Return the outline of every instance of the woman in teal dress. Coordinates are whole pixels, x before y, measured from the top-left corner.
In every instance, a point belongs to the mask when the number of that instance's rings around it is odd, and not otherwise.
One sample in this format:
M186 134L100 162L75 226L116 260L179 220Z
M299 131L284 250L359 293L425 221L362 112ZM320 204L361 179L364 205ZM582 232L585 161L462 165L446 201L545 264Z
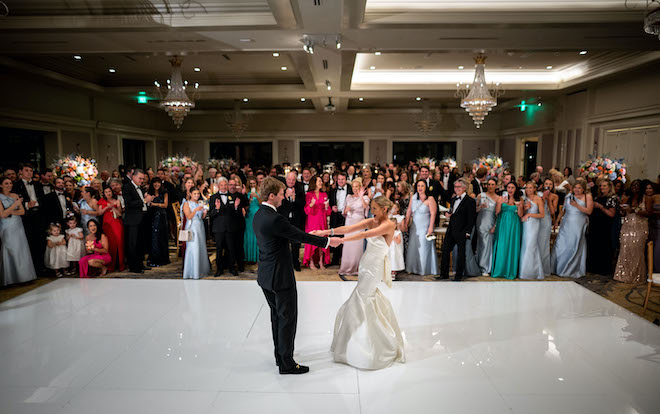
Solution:
M244 253L245 261L250 262L257 262L259 257L259 252L256 238L252 226L253 219L260 206L257 195L257 184L256 179L252 178L247 180L248 186L247 193L249 200L249 208L245 216L246 224L246 229L244 235Z
M498 201L496 207L497 218L493 249L493 262L491 272L491 277L503 277L509 279L515 279L518 274L521 246L521 236L522 228L520 219L523 215L523 208L519 190L514 182L507 184L506 191Z

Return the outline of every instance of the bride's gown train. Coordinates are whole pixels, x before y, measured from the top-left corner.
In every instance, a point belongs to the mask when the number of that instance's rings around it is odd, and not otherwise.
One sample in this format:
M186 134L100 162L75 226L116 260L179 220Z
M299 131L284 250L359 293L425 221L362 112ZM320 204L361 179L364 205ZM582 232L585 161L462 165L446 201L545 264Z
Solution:
M389 247L383 236L367 238L367 247L360 260L358 274L358 284L347 301L342 306L338 312L335 323L334 336L331 349L334 353L334 360L362 369L381 369L389 366L396 361L405 362L404 343L392 305L376 286L382 279L391 287L391 274L388 256Z

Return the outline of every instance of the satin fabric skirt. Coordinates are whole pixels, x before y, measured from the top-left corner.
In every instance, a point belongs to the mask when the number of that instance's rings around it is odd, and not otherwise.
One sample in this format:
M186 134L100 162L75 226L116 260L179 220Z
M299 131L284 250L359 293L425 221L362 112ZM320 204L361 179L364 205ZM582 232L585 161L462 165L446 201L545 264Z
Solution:
M522 235L519 270L518 275L521 279L541 280L544 279L544 272L541 251L539 247L539 235L542 219L530 217L522 224Z
M206 237L203 222L197 217L192 217L194 218L186 223L186 229L193 231L193 240L186 242L186 252L184 260L183 275L183 279L198 279L210 275L210 262L208 256L206 245Z

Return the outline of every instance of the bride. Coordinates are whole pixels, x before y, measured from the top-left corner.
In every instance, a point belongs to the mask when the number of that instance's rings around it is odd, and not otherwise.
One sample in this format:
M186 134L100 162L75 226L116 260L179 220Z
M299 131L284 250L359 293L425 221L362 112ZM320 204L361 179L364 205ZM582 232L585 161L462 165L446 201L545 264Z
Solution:
M405 362L403 339L391 304L376 286L381 279L391 288L391 274L388 256L389 246L392 242L396 224L387 217L393 203L385 196L378 196L371 202L373 217L350 226L344 226L328 230L319 231L315 233L322 236L333 235L340 235L358 232L348 237L343 238L343 242L367 239L367 247L360 260L358 272L358 284L347 301L342 306L337 314L331 351L334 352L334 360L362 369L381 369L389 366L395 361Z

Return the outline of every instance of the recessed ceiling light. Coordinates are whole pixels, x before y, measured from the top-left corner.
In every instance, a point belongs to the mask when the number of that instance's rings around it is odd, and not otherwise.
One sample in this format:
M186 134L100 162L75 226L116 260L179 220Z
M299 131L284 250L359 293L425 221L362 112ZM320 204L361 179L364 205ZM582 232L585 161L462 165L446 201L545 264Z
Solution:
M374 66L370 66L370 70L373 70L377 68Z
M82 60L82 56L78 55L74 55L73 58L76 60Z
M415 97L416 101L420 101L423 99L420 97L416 97L416 99Z
M306 100L306 98L302 97L304 98L300 98L301 103L302 102L305 102Z
M116 73L116 69L114 68L110 68L107 70L111 73Z
M286 71L287 69L287 67L286 66L282 66L281 69L282 71Z
M239 40L240 42L244 42L248 43L250 42L254 42L254 39L248 38L240 38Z
M273 52L272 55L272 56L277 58L278 57L281 55L277 52Z
M196 72L200 72L201 70L202 69L198 67L194 67L194 71Z
M578 53L581 55L586 55L588 52L585 50L583 50Z
M361 102L365 99L361 97L357 99L360 101Z
M243 102L248 102L248 98L243 98Z
M464 66L460 65L462 66L458 66L459 71L460 70L463 70L464 68Z
M549 65L545 67L547 68L545 69L549 70L553 68L553 66Z
M380 53L382 52L379 51L375 52L376 57L377 56L380 56L382 54Z

